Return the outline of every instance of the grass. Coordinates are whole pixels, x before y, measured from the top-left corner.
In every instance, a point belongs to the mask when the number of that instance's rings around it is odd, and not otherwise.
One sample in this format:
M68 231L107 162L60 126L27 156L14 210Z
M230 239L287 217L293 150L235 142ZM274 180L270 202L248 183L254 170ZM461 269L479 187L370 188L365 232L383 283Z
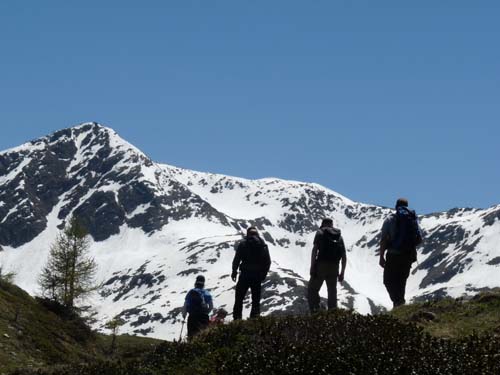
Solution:
M485 334L500 335L500 289L496 289L488 292L481 293L471 299L457 299L447 298L439 300L401 306L393 310L390 314L400 320L414 322L426 332L436 337L449 338L460 338L475 334Z
M267 317L237 322L207 330L188 343L164 342L151 351L144 353L144 357L129 361L98 361L85 365L76 365L44 370L38 372L20 371L15 375L134 375L187 374L228 375L243 373L247 375L272 374L364 374L387 375L397 374L440 375L456 374L479 375L500 374L500 339L488 335L480 336L475 335L457 339L442 339L431 336L414 324L403 322L388 314L365 316L349 311L341 310L310 315L273 317Z
M50 365L85 362L89 362L97 358L109 358L109 349L111 345L111 337L94 333L85 324L83 320L75 316L65 316L56 311L49 306L34 298L21 289L4 281L0 281L0 374L5 374L19 367L35 368ZM113 356L117 358L123 357L132 359L145 350L150 350L159 340L123 335L117 337L117 349Z
M450 299L407 305L377 316L365 316L349 311L324 312L319 314L261 318L247 321L240 321L208 330L189 343L165 342L125 335L117 337L117 351L110 355L111 337L94 333L77 316L63 313L50 304L33 298L16 286L0 281L0 374L77 375L92 375L229 374L239 373L241 369L246 374L296 374L319 373L360 374L446 374L455 373L478 374L500 374L500 290L483 293L469 300L456 300Z

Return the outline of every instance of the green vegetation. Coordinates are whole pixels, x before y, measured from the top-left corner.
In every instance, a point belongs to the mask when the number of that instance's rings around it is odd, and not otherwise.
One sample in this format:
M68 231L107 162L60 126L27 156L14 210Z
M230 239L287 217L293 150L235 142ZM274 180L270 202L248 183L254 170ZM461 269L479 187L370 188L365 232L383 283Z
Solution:
M30 368L36 368L49 365L75 363L92 361L98 358L110 358L108 353L112 340L110 336L98 335L90 330L82 319L57 304L48 301L33 298L21 289L5 281L0 280L0 374L5 374L19 367ZM114 358L126 357L134 359L160 341L150 339L127 336L117 336Z
M404 321L413 322L424 329L424 331L434 336L446 338L459 338L474 334L485 334L500 335L500 289L481 293L469 300L447 298L435 301L420 303L416 303L399 307L391 312L392 315Z
M39 282L43 295L69 308L73 309L76 300L83 298L93 291L97 288L94 278L97 270L97 265L94 259L88 256L90 242L87 230L81 224L78 219L72 217L69 223L51 246L49 257L47 264L42 271Z
M500 374L500 301L500 292L484 293L469 301L457 301L449 299L400 307L391 313L374 316L364 316L348 311L324 312L309 316L268 317L245 321L240 321L206 331L191 342L161 342L129 336L116 336L116 350L111 352L112 336L97 335L86 328L78 317L65 314L49 303L33 299L21 290L7 283L1 283L0 291L0 373L50 375L96 375L223 374L309 374L323 373L332 374ZM117 329L119 321L109 324Z
M11 283L13 280L15 276L15 273L13 272L6 272L0 264L0 282L2 281L7 283ZM0 250L1 252L1 247Z
M111 320L106 323L105 327L111 331L111 338L110 353L114 353L116 349L116 343L118 331L120 326L121 326L126 323L123 319L116 317L115 318Z

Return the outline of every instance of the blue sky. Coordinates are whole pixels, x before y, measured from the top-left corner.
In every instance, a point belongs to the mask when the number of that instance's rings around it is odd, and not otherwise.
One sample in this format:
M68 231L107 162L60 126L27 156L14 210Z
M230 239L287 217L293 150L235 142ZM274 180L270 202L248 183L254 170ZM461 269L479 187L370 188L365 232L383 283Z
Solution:
M254 178L271 176L320 183L353 199L391 207L398 196L407 196L419 212L439 211L458 206L484 207L500 203L500 45L500 1L171 1L4 1L0 2L0 149L5 149L65 127L86 121L97 121L111 127L157 161L193 169Z

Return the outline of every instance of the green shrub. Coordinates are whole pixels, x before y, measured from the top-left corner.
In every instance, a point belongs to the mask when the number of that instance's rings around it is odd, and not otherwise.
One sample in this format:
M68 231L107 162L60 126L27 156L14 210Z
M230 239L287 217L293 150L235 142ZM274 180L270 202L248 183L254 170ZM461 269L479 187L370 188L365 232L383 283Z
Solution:
M61 369L54 372L40 370L37 374L101 374L105 375L124 374L144 375L167 374L228 374L243 373L247 375L258 374L374 374L378 375L391 374L500 374L500 342L498 338L486 335L481 336L473 335L463 339L452 340L432 337L415 325L402 322L388 315L366 316L344 311L338 311L307 316L267 317L253 320L233 322L229 325L208 330L189 343L166 342L158 345L154 351L145 355L143 359L130 362L103 362Z

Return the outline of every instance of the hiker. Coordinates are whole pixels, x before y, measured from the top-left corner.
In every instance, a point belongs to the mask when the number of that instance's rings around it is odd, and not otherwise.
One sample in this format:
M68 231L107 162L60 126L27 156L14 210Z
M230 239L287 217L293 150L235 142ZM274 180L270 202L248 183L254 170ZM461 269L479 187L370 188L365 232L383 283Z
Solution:
M186 296L182 315L184 320L187 314L189 314L187 324L188 338L191 338L209 325L209 314L213 307L212 297L208 291L204 289L205 281L205 277L201 275L196 277L194 288L189 291Z
M216 310L213 315L210 319L210 326L214 326L223 325L226 317L227 317L228 313L224 308L220 308Z
M264 241L260 236L256 228L252 226L247 229L247 234L245 239L241 241L236 250L236 253L232 263L232 273L231 278L235 283L237 278L239 268L240 274L236 285L235 302L233 312L233 319L237 320L242 318L243 301L249 288L251 289L252 299L252 306L250 314L251 318L260 316L260 309L261 289L262 283L265 279L269 271L271 262L268 247Z
M382 229L380 245L380 258L379 265L384 268L383 277L383 281L394 307L405 304L405 294L406 282L409 275L412 263L416 261L417 257L416 248L422 241L422 234L415 211L408 209L408 200L401 198L396 202L396 212L392 214L384 221ZM387 250L387 256L383 256Z
M325 218L322 221L320 228L316 233L311 256L310 281L308 287L308 300L310 311L314 312L320 309L320 299L319 292L325 280L328 292L328 309L337 309L337 281L341 283L344 279L347 260L345 246L340 229L334 228L332 219ZM339 274L339 263L341 259L341 270Z

